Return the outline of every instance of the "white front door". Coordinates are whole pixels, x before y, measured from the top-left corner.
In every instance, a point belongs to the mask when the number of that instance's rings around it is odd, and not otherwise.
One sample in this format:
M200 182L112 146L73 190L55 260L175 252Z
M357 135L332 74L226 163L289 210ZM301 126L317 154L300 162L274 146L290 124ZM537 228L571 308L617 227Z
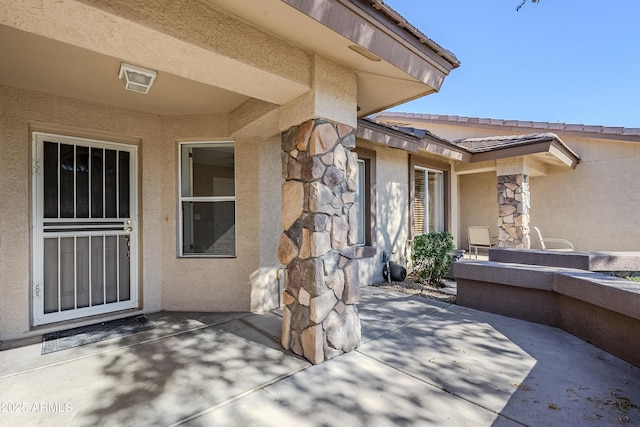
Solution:
M133 146L41 133L33 133L33 279L33 324L38 325L138 307L137 264L137 147Z

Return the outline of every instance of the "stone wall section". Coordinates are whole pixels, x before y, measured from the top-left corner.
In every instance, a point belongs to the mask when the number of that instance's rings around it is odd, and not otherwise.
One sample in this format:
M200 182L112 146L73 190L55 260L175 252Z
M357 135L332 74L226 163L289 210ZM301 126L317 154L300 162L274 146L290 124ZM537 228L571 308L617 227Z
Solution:
M361 341L361 328L356 304L360 297L359 267L352 250L357 241L357 215L355 201L355 193L358 187L358 172L357 155L351 151L355 146L354 130L347 126L316 119L291 128L282 134L282 167L284 182L282 188L281 234L278 255L280 262L285 265L285 288L283 298L282 345L316 364L358 347Z
M530 201L529 176L524 174L498 175L498 186L497 184L499 210L498 233L499 247L504 247L526 249L530 249Z

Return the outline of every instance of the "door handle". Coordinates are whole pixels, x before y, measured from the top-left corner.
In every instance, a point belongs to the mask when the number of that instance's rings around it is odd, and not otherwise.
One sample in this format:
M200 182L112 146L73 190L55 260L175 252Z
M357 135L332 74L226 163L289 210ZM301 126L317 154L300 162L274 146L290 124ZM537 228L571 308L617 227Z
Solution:
M126 227L125 230L125 232L127 232L131 233L133 230L133 228L131 227Z

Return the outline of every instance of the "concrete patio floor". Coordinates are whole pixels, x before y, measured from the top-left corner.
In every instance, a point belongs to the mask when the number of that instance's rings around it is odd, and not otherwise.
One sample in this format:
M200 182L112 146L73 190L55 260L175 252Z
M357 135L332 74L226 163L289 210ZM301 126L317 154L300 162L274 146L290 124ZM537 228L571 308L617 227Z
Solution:
M640 369L557 329L371 287L366 287L359 307L364 343L355 351L315 366L279 346L280 318L274 314L260 316L246 313L156 313L147 316L157 328L127 336L41 356L41 343L0 351L0 425L54 425L77 426L101 425L274 426L357 426L439 425L456 426L594 426L640 425Z

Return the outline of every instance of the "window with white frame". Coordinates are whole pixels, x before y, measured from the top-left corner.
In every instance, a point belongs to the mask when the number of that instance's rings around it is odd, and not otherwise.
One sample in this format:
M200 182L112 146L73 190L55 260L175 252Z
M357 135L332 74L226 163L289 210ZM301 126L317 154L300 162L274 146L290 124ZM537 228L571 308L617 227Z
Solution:
M215 143L183 143L179 144L180 170L180 195L179 199L180 231L180 256L205 256L232 257L236 255L236 235L235 224L236 220L235 173L235 151L233 142L217 142Z
M367 181L366 174L366 164L364 160L358 159L358 169L359 173L358 176L359 180L356 195L355 203L357 207L358 229L357 245L366 245L366 224L367 206L367 198L366 185Z
M444 172L416 167L414 171L414 192L415 196L414 203L414 231L415 235L444 231Z
M375 236L376 212L375 182L376 172L376 152L372 150L356 147L354 150L358 157L358 186L354 203L357 208L358 231L356 245L363 249L359 253L364 257L374 256Z

